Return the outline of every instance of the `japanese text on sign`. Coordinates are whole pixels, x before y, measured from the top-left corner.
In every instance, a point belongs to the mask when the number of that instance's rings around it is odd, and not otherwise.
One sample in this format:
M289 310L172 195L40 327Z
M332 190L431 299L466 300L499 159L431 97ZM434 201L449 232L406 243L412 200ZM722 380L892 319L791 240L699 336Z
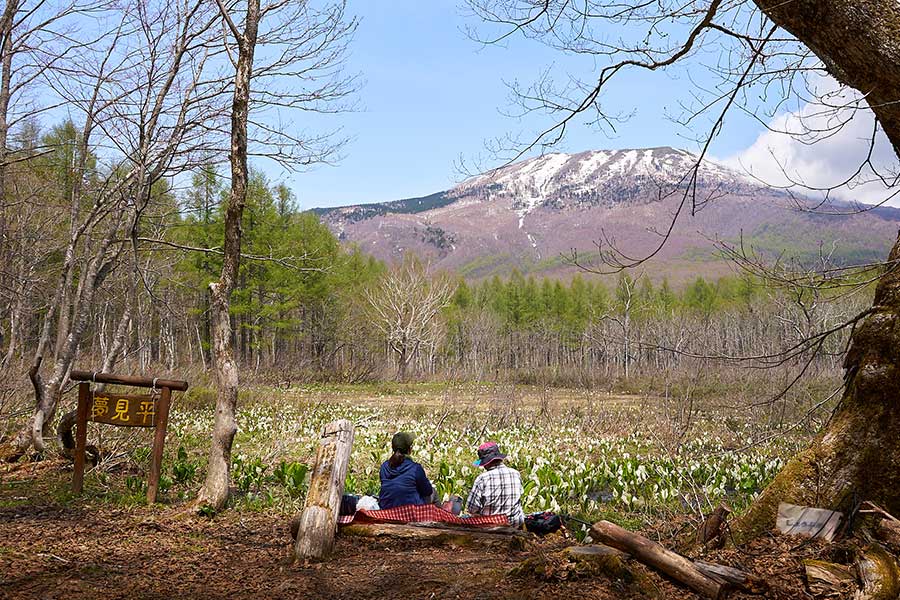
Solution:
M141 427L154 427L156 423L156 404L154 396L144 395L108 394L100 394L94 393L90 409L89 420L96 422L122 426Z

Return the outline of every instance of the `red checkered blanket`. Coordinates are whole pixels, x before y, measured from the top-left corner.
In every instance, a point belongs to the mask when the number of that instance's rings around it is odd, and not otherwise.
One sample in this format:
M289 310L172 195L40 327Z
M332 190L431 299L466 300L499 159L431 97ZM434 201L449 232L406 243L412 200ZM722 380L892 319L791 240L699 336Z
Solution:
M381 510L359 510L353 515L339 516L338 524L361 523L407 523L436 522L475 527L508 526L509 522L506 515L474 516L462 518L433 505L407 505Z

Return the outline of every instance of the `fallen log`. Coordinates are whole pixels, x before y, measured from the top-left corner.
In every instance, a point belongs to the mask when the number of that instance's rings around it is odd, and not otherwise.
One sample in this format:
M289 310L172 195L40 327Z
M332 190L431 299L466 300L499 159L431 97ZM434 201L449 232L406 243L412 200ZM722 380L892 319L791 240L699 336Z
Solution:
M708 577L724 585L729 585L737 587L742 587L746 585L748 578L746 573L738 569L722 565L696 560L692 563L699 571Z
M448 526L437 524L401 524L372 523L368 524L351 524L342 526L339 531L341 536L356 536L374 538L385 537L423 541L438 545L448 544L458 546L484 545L508 547L514 549L523 549L528 545L530 536L523 531L509 527L498 527L484 530L480 529Z
M641 562L658 570L706 597L716 599L722 595L723 584L703 574L690 560L667 549L643 536L633 533L607 521L600 521L592 526L590 535L592 539L626 552Z

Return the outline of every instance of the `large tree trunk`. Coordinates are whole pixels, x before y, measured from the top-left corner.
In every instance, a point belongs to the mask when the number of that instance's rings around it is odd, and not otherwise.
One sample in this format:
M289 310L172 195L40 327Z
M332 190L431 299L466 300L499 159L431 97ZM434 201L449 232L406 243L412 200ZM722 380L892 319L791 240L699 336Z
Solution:
M220 510L228 500L231 449L237 426L235 417L238 394L238 369L234 356L230 311L230 297L239 273L241 242L241 222L247 194L248 167L247 162L247 134L250 86L260 11L260 0L248 0L245 29L242 34L233 29L238 45L238 52L231 120L231 192L225 216L225 232L223 266L219 280L210 284L210 313L213 361L217 387L216 412L206 480L196 502ZM220 4L223 17L231 24L226 8Z
M878 283L872 312L861 322L852 335L850 348L844 363L846 386L840 405L830 423L809 448L792 459L739 521L735 529L739 540L748 539L773 527L779 501L847 511L856 499L875 501L894 514L900 514L900 413L897 406L900 395L900 264L900 236L889 255L893 265Z
M855 329L844 365L846 387L840 404L829 424L808 449L793 458L736 525L737 539L747 539L773 527L779 501L846 511L856 499L877 501L893 514L900 514L900 411L897 404L900 395L900 236L890 252L888 269L877 285L872 312ZM754 0L769 17L814 51L837 80L863 93L899 157L900 155L900 58L900 5L894 0Z

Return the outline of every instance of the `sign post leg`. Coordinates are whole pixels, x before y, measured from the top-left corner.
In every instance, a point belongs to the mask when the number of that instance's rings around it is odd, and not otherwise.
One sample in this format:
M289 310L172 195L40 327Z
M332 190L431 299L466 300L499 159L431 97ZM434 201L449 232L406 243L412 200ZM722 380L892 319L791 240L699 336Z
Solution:
M76 445L74 458L73 493L81 493L83 486L83 481L85 462L85 453L87 429L87 418L91 395L90 384L86 382L79 383L76 425Z
M147 500L148 504L152 504L156 502L158 488L161 471L163 452L166 434L166 430L171 398L171 391L169 387L162 387L160 398L157 406L156 417L156 425L155 434L152 451L152 457L147 489Z

